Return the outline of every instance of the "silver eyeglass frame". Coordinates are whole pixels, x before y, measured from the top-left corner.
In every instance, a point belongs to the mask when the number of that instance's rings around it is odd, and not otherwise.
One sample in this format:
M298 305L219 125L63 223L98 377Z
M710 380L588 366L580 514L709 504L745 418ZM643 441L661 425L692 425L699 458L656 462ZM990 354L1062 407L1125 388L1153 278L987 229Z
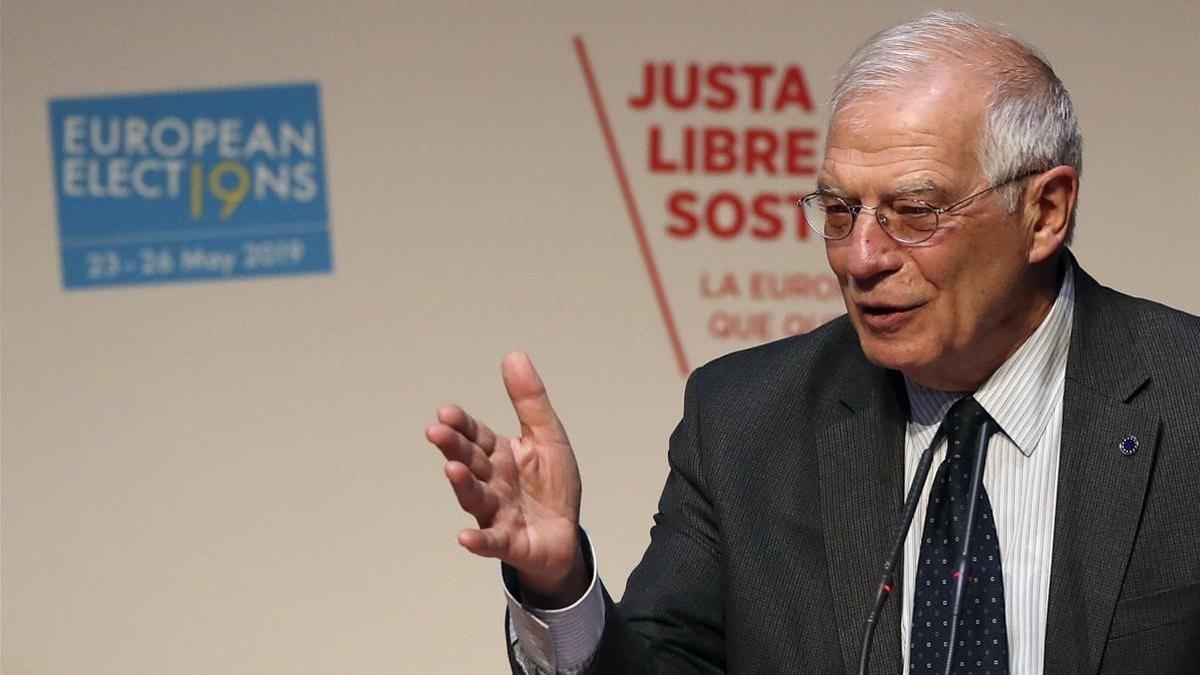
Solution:
M805 219L810 229L824 239L834 241L848 237L853 230L861 211L873 211L877 223L883 231L896 241L903 244L918 244L928 240L940 227L940 216L953 210L988 192L1046 171L1047 170L1028 170L1006 180L992 184L947 206L937 207L921 200L912 200L928 209L934 217L934 226L927 230L917 230L923 234L920 238L910 239L899 237L889 229L886 218L879 209L894 203L894 199L882 204L871 206L860 204L852 204L840 196L818 190L802 197L796 203L803 213L808 203L820 197L835 199L845 207L851 216L850 226L839 236L831 236L820 230L806 215Z

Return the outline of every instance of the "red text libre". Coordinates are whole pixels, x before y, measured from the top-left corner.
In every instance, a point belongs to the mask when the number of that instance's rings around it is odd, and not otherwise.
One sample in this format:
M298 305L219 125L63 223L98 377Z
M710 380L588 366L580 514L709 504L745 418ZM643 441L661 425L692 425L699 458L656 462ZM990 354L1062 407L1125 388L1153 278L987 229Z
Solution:
M700 177L739 176L788 179L794 187L796 178L810 179L816 175L818 132L812 127L753 125L748 126L677 124L660 122L648 125L645 157L650 174ZM736 111L758 115L786 113L789 117L814 114L813 100L802 67L795 65L708 63L645 62L640 91L628 98L630 109L641 111L730 113ZM705 237L720 241L748 240L752 241L809 240L809 230L797 202L800 192L763 190L748 194L724 188L701 193L693 189L678 189L667 195L665 206L668 217L664 230L672 238L682 240Z

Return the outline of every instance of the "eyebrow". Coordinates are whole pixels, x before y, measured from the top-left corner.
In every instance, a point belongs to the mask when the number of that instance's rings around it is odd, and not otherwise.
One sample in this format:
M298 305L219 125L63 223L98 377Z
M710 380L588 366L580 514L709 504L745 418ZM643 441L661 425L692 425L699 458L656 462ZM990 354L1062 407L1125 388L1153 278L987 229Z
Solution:
M908 184L899 186L891 191L890 196L909 196L932 193L941 196L945 196L945 190L930 179L925 179Z
M924 179L910 183L897 186L884 195L885 199L893 199L897 197L908 197L920 195L930 195L944 199L947 195L946 190L929 179ZM819 181L817 187L818 191L836 196L845 199L858 201L858 197L824 181Z

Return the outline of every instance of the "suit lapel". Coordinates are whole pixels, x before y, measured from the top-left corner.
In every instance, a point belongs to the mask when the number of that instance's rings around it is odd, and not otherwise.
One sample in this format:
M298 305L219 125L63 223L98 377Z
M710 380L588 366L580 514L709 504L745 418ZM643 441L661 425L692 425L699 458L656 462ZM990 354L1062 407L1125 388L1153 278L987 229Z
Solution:
M1045 653L1045 672L1097 672L1114 610L1138 528L1158 440L1159 418L1155 411L1138 406L1137 395L1145 389L1148 378L1124 319L1106 296L1109 292L1076 267L1076 305L1067 369ZM1137 438L1136 453L1125 456L1119 448L1126 437Z
M905 416L901 406L902 386L881 370L864 362L864 376L848 381L838 404L850 412L814 435L812 446L820 449L820 476L822 516L838 634L847 671L856 672L864 620L885 559L902 498L902 487ZM876 633L872 653L873 672L900 672L902 661L899 642L899 593L886 606Z

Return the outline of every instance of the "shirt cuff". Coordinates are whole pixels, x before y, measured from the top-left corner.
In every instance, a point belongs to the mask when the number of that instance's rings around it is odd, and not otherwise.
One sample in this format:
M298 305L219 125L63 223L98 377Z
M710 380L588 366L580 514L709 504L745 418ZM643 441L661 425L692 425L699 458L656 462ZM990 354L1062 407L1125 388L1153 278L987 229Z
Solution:
M510 618L508 633L528 671L532 670L528 666L536 666L536 672L568 674L581 672L590 664L599 645L604 626L605 608L597 571L594 552L586 533L580 528L581 545L585 563L590 568L591 578L589 586L584 595L566 608L548 610L522 605L520 587L516 569L502 564L501 572Z

